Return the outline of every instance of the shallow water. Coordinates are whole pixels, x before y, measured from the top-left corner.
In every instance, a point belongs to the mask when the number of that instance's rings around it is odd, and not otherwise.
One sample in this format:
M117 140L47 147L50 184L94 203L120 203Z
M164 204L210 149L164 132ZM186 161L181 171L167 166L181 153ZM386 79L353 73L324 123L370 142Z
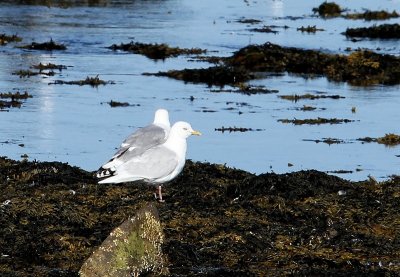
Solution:
M204 136L189 138L188 159L224 164L256 173L297 171L303 169L317 169L323 171L350 170L354 173L339 175L348 179L359 180L371 175L380 179L399 172L400 160L400 148L356 141L360 137L379 137L389 133L400 133L399 126L400 86L353 87L344 83L332 83L323 78L306 79L286 74L250 82L280 91L276 94L250 96L231 93L214 93L205 85L188 84L167 78L143 76L142 72L155 72L167 70L211 66L206 63L190 61L190 57L182 56L155 62L143 56L108 50L106 46L134 41L146 43L166 43L171 46L207 48L209 55L227 56L250 43L264 43L268 41L284 46L318 49L334 53L344 53L346 48L368 48L378 52L399 55L400 51L398 40L365 40L354 43L340 34L348 27L370 26L375 24L400 22L399 19L366 22L361 20L323 19L313 16L312 9L323 1L233 1L229 0L211 1L172 0L168 1L100 1L99 5L89 6L83 2L69 7L49 7L38 5L17 5L0 0L0 33L17 34L23 38L22 43L0 46L0 92L27 91L34 96L25 101L22 107L0 113L0 154L17 159L25 153L32 159L67 162L89 170L95 170L114 153L115 149L125 137L135 129L152 121L154 111L161 106L170 110L171 121L186 120ZM335 1L343 7L360 12L364 8L376 10L400 11L400 0L371 1ZM66 64L67 69L51 77L36 76L20 78L12 73L39 63ZM335 125L297 126L276 121L285 118L318 118L348 118L355 122ZM78 80L97 75L104 80L112 80L116 84L97 87L64 85L48 85L55 80ZM48 52L23 50L14 46L50 40L67 45L68 50ZM281 99L278 95L313 93L318 92L343 95L344 99L302 100L296 103ZM290 26L287 30L279 28L277 34L255 33L248 29L265 25ZM263 129L259 131L240 133L223 133L213 130L223 126ZM330 145L306 141L325 138L343 139L347 143ZM314 25L326 31L309 34L297 31L297 27ZM141 105L114 109L105 103L111 100ZM263 20L260 24L253 25L237 23L242 18ZM309 112L295 110L305 104L322 108ZM293 21L288 16L301 18ZM351 108L356 106L356 112L352 113Z

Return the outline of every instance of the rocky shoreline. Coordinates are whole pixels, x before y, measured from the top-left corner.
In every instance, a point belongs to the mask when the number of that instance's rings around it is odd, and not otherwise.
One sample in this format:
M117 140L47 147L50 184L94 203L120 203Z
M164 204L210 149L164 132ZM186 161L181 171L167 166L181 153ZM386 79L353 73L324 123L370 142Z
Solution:
M277 276L377 275L394 276L400 273L400 220L400 177L394 177L384 182L378 183L372 179L360 182L352 182L314 170L283 174L268 173L257 175L219 165L188 161L182 174L164 188L166 203L155 203L152 188L142 183L111 185L98 185L93 173L59 162L16 161L0 157L0 188L2 192L0 200L0 276L78 276L79 269L92 252L106 239L110 232L141 208L151 203L157 208L165 238L161 248L166 260L165 265L171 276L252 276L270 275ZM152 276L158 273L146 272L145 276Z

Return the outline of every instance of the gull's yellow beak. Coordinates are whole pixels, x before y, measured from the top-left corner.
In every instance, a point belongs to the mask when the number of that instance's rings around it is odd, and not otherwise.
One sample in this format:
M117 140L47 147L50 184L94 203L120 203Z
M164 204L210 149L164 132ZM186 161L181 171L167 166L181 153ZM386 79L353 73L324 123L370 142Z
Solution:
M193 135L197 135L198 136L202 135L201 132L194 130L190 133Z

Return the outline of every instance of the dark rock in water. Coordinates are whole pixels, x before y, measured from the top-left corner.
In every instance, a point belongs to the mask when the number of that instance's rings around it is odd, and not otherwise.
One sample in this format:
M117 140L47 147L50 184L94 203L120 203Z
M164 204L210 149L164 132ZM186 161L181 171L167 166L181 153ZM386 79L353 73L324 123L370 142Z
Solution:
M283 174L270 173L257 175L223 166L188 161L181 175L164 187L166 203L156 203L153 197L153 189L141 182L112 185L98 185L93 173L59 162L20 162L0 157L0 276L76 276L84 263L116 227L136 214L139 209L151 202L157 207L165 238L162 249L171 276L378 276L396 276L400 274L400 258L398 254L400 247L400 177L395 177L385 182L370 181L352 182L314 170Z
M85 262L79 272L82 277L100 276L107 277L121 277L138 276L143 273L151 272L166 275L168 271L164 264L165 263L161 248L164 238L162 227L159 218L157 210L151 203L138 211L135 216L127 219L118 227L114 229L104 242L100 246Z

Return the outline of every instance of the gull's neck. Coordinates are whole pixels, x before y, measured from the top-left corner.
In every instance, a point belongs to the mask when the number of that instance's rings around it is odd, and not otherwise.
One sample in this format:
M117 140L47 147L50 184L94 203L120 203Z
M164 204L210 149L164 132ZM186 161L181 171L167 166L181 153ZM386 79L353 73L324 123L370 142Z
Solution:
M166 147L180 155L185 155L186 153L187 147L187 143L186 138L184 138L181 136L180 136L173 132L171 132L167 140L164 144Z

